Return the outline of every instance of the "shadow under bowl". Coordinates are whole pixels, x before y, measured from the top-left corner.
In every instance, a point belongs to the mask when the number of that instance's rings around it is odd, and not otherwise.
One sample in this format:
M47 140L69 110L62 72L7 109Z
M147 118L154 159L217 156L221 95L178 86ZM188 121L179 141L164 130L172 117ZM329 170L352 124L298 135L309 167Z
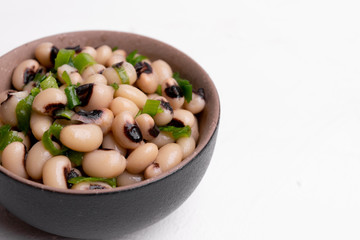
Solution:
M206 72L193 60L183 53L169 45L154 39L131 33L108 31L81 31L54 35L27 43L11 51L0 58L0 92L11 88L11 76L14 68L24 60L30 58L34 58L35 47L41 42L51 42L60 49L69 46L91 46L96 47L106 44L112 47L116 46L129 52L135 49L152 60L161 59L169 63L173 70L180 73L182 77L189 79L195 89L202 87L205 91L207 104L204 110L199 116L199 125L200 135L195 152L185 159L176 167L154 178L132 185L108 190L94 191L61 190L54 188L19 177L0 166L0 203L13 214L25 222L44 231L54 234L67 237L89 239L107 239L121 236L146 227L164 218L176 209L187 199L197 186L205 173L211 159L215 145L220 115L220 105L218 93L214 84Z

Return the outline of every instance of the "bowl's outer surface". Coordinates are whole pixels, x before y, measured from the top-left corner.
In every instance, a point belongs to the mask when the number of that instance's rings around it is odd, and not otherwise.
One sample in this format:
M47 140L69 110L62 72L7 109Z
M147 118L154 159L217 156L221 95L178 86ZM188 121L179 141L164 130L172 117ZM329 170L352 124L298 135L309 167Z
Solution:
M172 47L159 41L138 35L129 33L105 31L86 31L80 32L66 33L43 38L24 45L6 54L0 58L0 91L11 87L10 80L12 72L15 66L25 59L34 57L34 49L39 43L47 41L53 42L59 48L78 45L85 46L98 46L106 44L112 47L117 46L129 52L135 49L154 60L161 58L169 63L174 71L179 71L183 77L190 80L195 88L204 87L208 104L199 118L200 135L198 146L193 154L172 170L159 176L152 180L148 180L136 185L98 193L86 192L57 191L52 188L18 177L0 166L0 203L12 213L29 224L45 231L55 234L70 237L89 239L107 239L135 231L155 223L169 214L182 204L189 197L201 180L209 164L215 146L220 114L220 106L218 94L212 81L203 69L189 57Z

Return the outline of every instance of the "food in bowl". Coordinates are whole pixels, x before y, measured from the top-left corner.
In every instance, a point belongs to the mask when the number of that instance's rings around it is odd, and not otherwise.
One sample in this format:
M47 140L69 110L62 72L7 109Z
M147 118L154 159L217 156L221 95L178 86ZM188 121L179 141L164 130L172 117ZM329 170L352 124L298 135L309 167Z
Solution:
M82 47L76 46L59 49L50 42L44 42L35 47L35 59L26 59L16 66L12 75L12 88L1 93L0 118L1 122L0 135L1 165L18 176L36 181L55 188L83 190L107 189L133 184L159 175L173 168L194 151L199 134L197 114L205 108L205 93L203 87L193 91L190 81L181 78L179 73L174 73L170 65L162 59L151 60L135 51L127 54L125 50L112 48L106 44L96 48L89 46Z

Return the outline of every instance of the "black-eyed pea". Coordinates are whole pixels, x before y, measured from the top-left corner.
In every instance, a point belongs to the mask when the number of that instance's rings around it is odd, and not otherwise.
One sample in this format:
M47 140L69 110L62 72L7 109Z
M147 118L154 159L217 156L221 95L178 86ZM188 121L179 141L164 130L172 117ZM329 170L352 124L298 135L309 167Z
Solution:
M155 144L151 143L145 143L132 151L127 158L127 161L126 170L131 173L136 174L143 172L156 158L158 154L158 148Z
M3 95L7 96L6 97L5 100L1 102L0 109L0 116L4 124L9 124L14 127L17 125L18 121L17 122L16 111L16 107L19 102L23 99L28 96L29 92L23 91L19 92L11 90L9 90L2 93L2 99L4 99Z
M140 182L144 180L144 178L143 174L140 173L138 174L129 173L129 172L125 170L124 172L117 177L117 186L125 186Z
M77 125L70 125L66 126L61 130L60 135L60 141L67 147L73 150L81 152L90 152L95 150L99 148L102 142L103 138L103 133L101 129L98 125L94 124L81 124Z
M146 62L140 62L135 65L135 69L137 74L137 78L136 83L137 87L141 89L144 92L148 94L153 93L156 91L159 84L158 78L156 74L153 70L150 64Z
M13 142L8 145L5 148L2 153L2 166L17 175L24 178L28 178L28 175L25 168L25 162L26 148L24 144L20 142Z
M103 76L105 75L99 74L94 74L90 76L84 81L84 84L94 83L97 84L102 84L107 85L107 79Z
M105 64L107 61L112 55L112 49L107 45L102 45L96 49L96 56L95 61L100 64L105 65Z
M165 80L164 80L161 85L162 89L162 96L164 96L168 101L173 109L177 109L181 108L184 103L185 100L182 89L180 87L177 82L174 78L169 78Z
M65 94L62 90L54 88L49 88L42 91L35 97L31 108L39 113L49 115L53 115L53 112L59 109L65 108L65 107L67 103L67 98Z
M112 66L105 69L102 74L106 77L108 85L109 84L114 84L112 83L121 84L130 84L130 85L134 84L137 78L136 71L132 64L129 63L125 61L123 61L112 65Z
M33 88L36 87L37 87L37 82L31 81L30 82L26 84L23 88L23 91L25 91L29 93L30 93Z
M99 126L104 134L106 134L110 131L114 117L113 112L110 110L106 108L102 108L96 110L88 111L80 110L75 113L71 118L73 120L79 121L83 123L93 123Z
M182 127L187 126L187 125L191 127L195 124L196 118L190 111L183 109L175 109L174 112L173 118L169 124L170 125L178 127Z
M203 88L199 88L197 92L192 92L192 99L189 103L185 101L183 107L187 110L188 110L194 114L196 114L200 112L204 109L206 103L205 98L205 93Z
M43 42L38 45L35 50L35 57L40 63L42 65L48 68L50 68L54 65L56 56L57 56L59 50L53 43L49 42Z
M115 92L115 97L123 97L128 99L135 103L139 109L142 109L144 106L147 100L147 95L137 88L133 86L125 84L121 84L117 90Z
M62 84L65 84L65 80L62 77L63 73L66 71L70 79L71 83L75 85L84 83L83 82L83 80L80 74L79 74L77 69L69 65L65 64L61 66L60 66L57 71L58 78Z
M117 150L111 150L99 149L94 151L90 152L84 154L82 165L84 172L89 176L94 177L98 177L111 178L119 176L125 169L126 165L126 160Z
M126 57L124 55L120 54L114 54L114 52L110 58L109 58L105 64L106 67L110 67L115 64L122 62L126 60Z
M30 119L30 128L34 136L37 140L41 140L42 137L45 131L47 131L52 124L53 120L50 116L45 115L32 111Z
M141 114L136 117L135 120L141 131L144 140L151 140L155 138L159 135L160 131L156 124L155 123L154 119L148 114L144 113L146 114Z
M161 101L160 102L160 106L163 111L158 113L154 116L154 120L157 126L163 126L169 123L173 118L174 113L172 108L166 98L160 96L153 99Z
M156 74L157 75L159 84L161 84L167 79L172 77L173 75L173 73L171 68L168 63L160 59L159 60L153 61L151 65L152 65L153 70Z
M93 59L96 59L97 53L96 49L90 46L86 46L84 47L83 47L81 51L82 53L86 53L90 55L90 57L91 55Z
M102 84L98 84L90 83L89 84L85 84L80 86L76 88L76 92L82 104L76 109L88 111L104 108L109 108L110 104L113 99L114 92L114 88L110 86Z
M92 75L97 74L102 74L105 69L105 66L101 64L95 64L93 65L92 65L88 67L83 71L81 75L84 80L85 80Z
M32 59L27 59L20 63L15 69L12 76L12 83L15 89L20 90L22 90L25 85L31 80L32 80L36 73L39 67L39 63L36 60Z
M182 149L181 148L178 144L174 143L170 143L165 145L159 149L158 154L154 162L155 163L159 164L159 166L162 172L168 171L169 170L177 165L182 161L183 157Z
M43 179L43 183L48 186L54 187L56 188L67 189L67 176L68 174L71 170L71 161L65 156L60 155L51 158L47 160L43 167L43 171L42 173Z
M118 151L121 155L126 156L127 153L127 149L121 146L116 142L112 133L113 132L110 132L104 136L103 141L101 147L103 149L110 149Z
M160 131L159 135L155 138L149 141L155 144L160 148L165 145L169 143L174 143L175 141L171 134L172 133L164 132L165 131Z
M26 166L26 170L30 177L35 180L41 180L42 178L43 168L47 160L48 160L54 156L44 147L42 141L39 141L33 145L28 152L28 153L25 166ZM61 147L55 142L53 142L54 146L59 149Z
M162 171L158 163L153 163L147 167L144 172L144 176L146 180L147 179L155 177L161 174L162 172Z
M196 143L193 137L189 136L191 137L182 137L176 140L176 143L181 147L183 155L183 159L187 157L194 152L196 145Z
M129 111L133 117L135 117L139 111L139 109L136 104L132 101L126 98L122 97L117 97L113 99L110 105L110 108L112 112L113 112L115 116L121 112L125 111Z
M129 149L134 149L141 145L142 143L143 138L140 130L134 119L134 118L131 113L127 111L123 111L116 115L113 121L112 127L112 131L115 139L118 144L123 147Z
M112 189L112 187L108 184L104 182L83 182L75 184L70 188L73 190L99 190L108 189Z

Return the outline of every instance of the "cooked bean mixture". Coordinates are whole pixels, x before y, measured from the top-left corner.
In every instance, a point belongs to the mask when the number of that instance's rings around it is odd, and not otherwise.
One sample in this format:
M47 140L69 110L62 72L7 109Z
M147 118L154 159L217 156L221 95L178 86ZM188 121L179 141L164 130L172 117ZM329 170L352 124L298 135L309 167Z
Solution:
M197 114L203 110L206 102L204 88L194 89L189 81L180 77L179 73L173 71L167 62L161 59L151 60L135 51L130 52L105 45L96 48L89 46L71 46L60 49L48 41L38 45L35 50L35 59L24 60L14 69L11 81L13 88L2 92L0 96L0 162L2 166L17 175L55 188L85 190L109 189L133 184L159 175L171 169L194 152L199 135Z

